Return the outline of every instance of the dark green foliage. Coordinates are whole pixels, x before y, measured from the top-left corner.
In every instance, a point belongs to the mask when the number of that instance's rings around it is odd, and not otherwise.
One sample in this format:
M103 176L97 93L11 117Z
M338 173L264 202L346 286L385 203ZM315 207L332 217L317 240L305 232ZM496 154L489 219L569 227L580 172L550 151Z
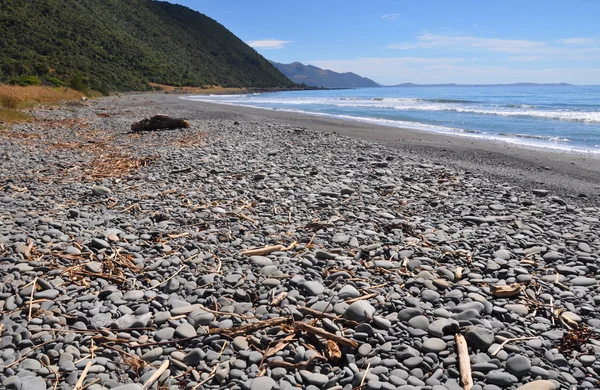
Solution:
M24 76L35 75L53 84L58 80L78 89L145 90L150 89L149 83L189 86L197 86L217 84L228 87L294 87L293 83L280 73L265 59L217 22L186 7L158 1L141 0L4 0L0 2L0 82L9 82Z
M45 78L44 76L44 84L47 85L55 87L61 87L66 86L66 83L63 81L55 77L50 76L46 76Z
M15 79L13 79L13 84L19 85L22 86L41 85L41 81L39 77L37 76L22 76Z

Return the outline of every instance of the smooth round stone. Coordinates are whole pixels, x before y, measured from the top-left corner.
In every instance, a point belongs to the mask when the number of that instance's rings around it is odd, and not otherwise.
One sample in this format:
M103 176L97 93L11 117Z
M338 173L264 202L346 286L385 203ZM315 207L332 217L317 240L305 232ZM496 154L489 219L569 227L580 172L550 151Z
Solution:
M578 358L582 364L582 365L587 366L589 366L593 364L596 360L595 356L591 355L582 355L584 356L579 356Z
M162 347L157 347L147 352L141 356L142 360L151 362L161 357L164 351Z
M358 297L361 295L360 293L354 286L350 285L345 285L345 286L341 288L338 292L338 298L341 299L350 299Z
M511 256L511 254L508 250L502 249L501 249L494 252L493 255L494 258L499 258L505 260L510 260Z
M271 390L276 387L277 387L277 383L271 378L267 376L262 376L264 377L258 377L252 380L250 387L250 390Z
M200 348L196 348L192 350L183 358L183 361L187 364L193 365L195 366L196 365L206 357L206 353L202 350Z
M158 341L163 341L170 340L174 337L175 329L168 327L169 328L164 328L157 331L154 336L154 339Z
M368 355L372 350L373 348L370 344L366 343L363 343L358 349L358 354L363 357Z
M249 344L246 337L244 336L238 336L233 339L232 343L235 349L239 351L248 349L249 348Z
M317 373L315 373L305 370L300 370L300 374L304 380L305 381L310 384L317 386L324 386L329 380L329 378L325 375Z
M112 194L112 190L107 187L103 186L96 186L92 188L92 195L100 197L101 196L107 196L111 194Z
M446 344L442 339L436 338L429 338L423 342L422 349L425 352L432 352L437 353L445 350L446 348Z
M46 383L43 378L29 376L21 378L21 385L20 390L35 390L46 389Z
M517 355L510 358L506 361L506 370L518 378L528 375L531 368L531 363L529 359L521 355Z
M403 322L407 322L414 317L419 316L422 314L422 310L415 308L408 308L401 310L398 314L398 319Z
M491 345L494 343L494 334L492 330L485 328L481 326L470 326L466 328L465 334L465 338L470 346L474 349L486 350Z
M506 309L522 316L526 316L529 312L529 310L527 306L522 304L508 304L503 307Z
M458 328L458 323L450 319L442 318L434 321L428 326L427 330L430 335L436 337L443 337L445 334L445 330L454 327Z
M385 318L378 316L374 316L373 318L373 322L376 327L382 329L386 330L392 327L392 325L391 321Z
M499 370L494 370L487 373L486 378L487 381L493 384L501 386L508 386L518 382L518 380L515 376L503 371Z
M88 271L96 273L101 273L103 269L102 264L98 262L93 261L85 264L85 267Z
M556 390L556 386L555 385L552 381L546 380L537 380L528 383L517 388L519 389L516 390Z
M431 290L423 290L421 294L421 298L426 302L435 303L439 302L440 298L440 294L435 291Z
M575 286L592 286L597 284L598 282L597 280L593 278L583 277L576 277L570 281L571 284Z
M271 265L274 263L273 262L270 258L262 256L251 256L250 259L251 262L256 265L261 266L266 266Z
M371 320L376 311L374 307L368 302L364 300L353 302L347 309L344 314L345 318L359 322L363 322Z
M178 326L175 330L175 334L176 334L182 338L188 338L195 337L197 334L196 330L193 326L186 322Z
M408 321L408 325L412 327L417 329L426 330L430 324L428 318L424 316L420 315L421 316L416 316L412 318Z
M144 296L144 291L140 290L133 290L126 292L123 296L123 300L128 301L134 301L142 299Z
M263 354L257 351L253 351L248 355L248 359L249 363L254 364L258 364L262 361L263 357Z
M91 241L90 246L97 249L109 249L111 246L108 242L102 239L97 238L93 238Z
M325 287L320 283L315 281L309 281L305 283L304 282L303 288L307 295L310 296L317 296L321 294L325 291Z

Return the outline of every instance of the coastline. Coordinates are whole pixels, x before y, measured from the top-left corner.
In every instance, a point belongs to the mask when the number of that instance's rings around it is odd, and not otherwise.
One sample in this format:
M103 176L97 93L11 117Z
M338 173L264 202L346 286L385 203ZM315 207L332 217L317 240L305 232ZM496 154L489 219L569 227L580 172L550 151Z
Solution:
M577 198L576 186L592 185L593 179L554 178L556 190L512 173L545 156L518 147L487 154L485 146L449 137L318 118L303 115L191 102L165 94L117 96L30 110L34 120L0 130L0 267L6 278L0 293L2 344L11 352L0 355L0 384L45 389L65 380L71 387L78 377L105 388L142 388L151 375L165 388L223 388L232 383L242 389L308 388L329 383L328 388L359 387L367 379L370 388L461 388L455 334L464 334L470 360L495 363L472 365L474 384L557 388L598 388L600 364L592 355L600 355L600 348L593 337L600 328L599 207L596 197ZM131 133L131 123L159 114L189 119L190 128ZM69 363L72 374L60 377L47 368ZM547 175L555 175L578 156L569 156ZM85 356L93 345L97 359L79 362L74 356ZM587 352L563 363L554 356L570 356L575 350ZM152 375L170 364L170 375ZM103 335L90 344L90 333ZM581 338L573 342L574 326ZM25 369L32 375L17 375Z
M485 140L472 137L400 128L342 119L329 118L306 114L186 100L182 95L154 95L153 99L158 103L192 111L213 118L242 121L256 120L277 122L306 127L321 132L336 133L358 139L392 145L403 153L415 157L427 158L442 164L448 164L462 169L479 173L528 188L548 188L563 196L587 198L591 200L597 200L600 193L600 155L578 152L556 151L516 144L500 140Z

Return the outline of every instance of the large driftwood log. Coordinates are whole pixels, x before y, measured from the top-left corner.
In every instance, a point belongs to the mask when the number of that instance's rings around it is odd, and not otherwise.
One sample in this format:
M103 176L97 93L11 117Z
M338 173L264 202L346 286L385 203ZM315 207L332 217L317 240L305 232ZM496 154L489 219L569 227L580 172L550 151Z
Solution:
M135 132L150 131L167 129L190 128L190 123L186 120L179 118L172 118L166 115L156 115L150 118L146 118L138 122L133 123L131 126L131 131Z

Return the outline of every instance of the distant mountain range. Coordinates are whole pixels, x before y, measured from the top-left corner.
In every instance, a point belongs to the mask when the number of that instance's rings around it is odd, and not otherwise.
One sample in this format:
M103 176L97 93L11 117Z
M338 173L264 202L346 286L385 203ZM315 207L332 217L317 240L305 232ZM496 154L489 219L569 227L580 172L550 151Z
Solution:
M312 87L333 88L350 88L373 87L378 87L381 85L370 79L362 77L354 73L349 72L345 73L339 73L329 70L325 70L311 65L307 65L297 62L286 64L271 62L275 67L292 81L299 84L305 84Z

